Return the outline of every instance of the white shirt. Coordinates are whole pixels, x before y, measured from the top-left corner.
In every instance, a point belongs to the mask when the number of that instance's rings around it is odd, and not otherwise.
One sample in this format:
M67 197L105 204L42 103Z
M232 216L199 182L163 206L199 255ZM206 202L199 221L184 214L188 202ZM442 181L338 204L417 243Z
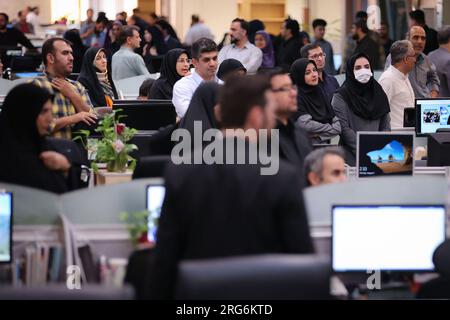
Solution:
M388 98L391 110L390 117L391 115L391 128L403 128L404 108L413 108L415 104L415 96L410 82L408 76L399 71L398 69L391 65L381 76L378 81L382 87Z
M207 38L213 40L214 40L214 36L212 34L210 30L205 24L201 23L196 23L190 28L186 34L185 39L185 44L189 46L191 45L196 41L202 38Z
M27 23L33 24L34 30L36 34L44 32L44 31L41 26L40 20L39 16L34 12L32 11L27 14L26 19Z
M242 49L238 48L235 44L231 44L223 47L219 53L218 58L220 63L227 59L233 58L241 62L247 70L247 74L256 74L258 70L262 63L263 54L261 50L249 42L248 41Z
M172 102L175 108L177 114L180 118L184 117L184 116L188 109L191 100L194 93L198 87L204 80L194 69L190 75L182 78L176 82L173 89L173 93ZM220 83L219 79L215 78L215 82Z

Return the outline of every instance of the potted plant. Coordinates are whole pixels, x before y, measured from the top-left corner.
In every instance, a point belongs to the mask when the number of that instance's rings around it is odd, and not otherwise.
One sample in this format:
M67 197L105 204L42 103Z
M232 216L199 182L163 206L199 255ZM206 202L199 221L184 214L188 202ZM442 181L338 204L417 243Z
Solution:
M122 110L115 110L110 113L105 114L95 131L101 135L101 138L96 142L95 146L94 158L92 162L92 167L95 173L97 173L99 168L97 164L102 163L106 164L106 168L108 172L125 172L127 169L134 170L136 164L136 160L130 156L130 152L137 149L136 145L128 143L138 131L135 129L126 127L125 124L118 122L124 117L117 114ZM84 141L81 136L88 138L90 134L90 132L86 130L80 130L80 136L74 139L80 139Z
M120 215L120 220L127 223L127 228L129 232L131 242L132 242L135 247L148 247L154 244L154 235L149 235L148 236L149 226L151 230L155 230L158 223L158 219L154 217L157 216L146 210L135 212L127 213L129 212L122 212Z

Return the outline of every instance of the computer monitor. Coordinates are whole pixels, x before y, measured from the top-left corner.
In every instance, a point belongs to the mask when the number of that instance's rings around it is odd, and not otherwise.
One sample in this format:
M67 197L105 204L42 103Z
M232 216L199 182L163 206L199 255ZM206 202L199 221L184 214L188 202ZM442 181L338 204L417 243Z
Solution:
M445 99L442 98L438 99L416 99L416 136L425 136L434 133L436 133L438 129L450 128L450 98Z
M435 250L445 239L445 207L441 205L381 205L375 206L361 205L359 206L334 206L332 210L332 269L336 272L365 272L369 270L396 272L428 272L434 270L432 257Z
M435 167L450 166L450 132L439 132L437 133L433 133L428 135L428 139L427 166L431 167Z
M0 191L0 263L10 263L12 258L12 216L13 206L12 197L12 193L4 192Z
M165 195L165 185L161 182L150 184L146 186L147 190L146 194L147 196L146 207L149 212L148 219L148 231L147 238L148 236L148 241L152 243L156 243L156 239L158 220L160 216L161 211Z
M395 176L399 175L412 176L414 169L414 133L402 132L358 132L357 139L357 178L369 178L379 176Z

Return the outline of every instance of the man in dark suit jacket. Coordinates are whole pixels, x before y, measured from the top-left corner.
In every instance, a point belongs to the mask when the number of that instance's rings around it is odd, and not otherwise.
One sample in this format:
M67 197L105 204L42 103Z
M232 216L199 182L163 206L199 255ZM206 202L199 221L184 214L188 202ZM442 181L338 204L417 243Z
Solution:
M296 173L291 166L280 159L278 173L274 175L261 175L262 164L169 165L165 175L166 193L158 228L154 270L150 271L149 293L151 298L164 299L173 297L176 282L177 268L179 261L187 259L202 259L270 253L310 253L314 251L310 234L300 186ZM229 132L225 133L225 129L253 129L257 131L273 128L275 124L275 103L268 79L258 76L249 76L227 82L224 87L220 101L220 118L226 140L242 140L236 130L234 135ZM250 138L246 140L246 152L255 141ZM244 151L240 148L234 150L239 152Z
M300 37L299 25L297 21L292 19L286 19L282 25L281 34L283 41L278 48L277 60L278 64L283 70L288 71L290 70L290 67L294 61L300 58L300 50L303 45L301 35Z
M279 131L280 153L280 157L294 166L299 175L302 187L304 186L305 177L303 168L304 166L304 159L312 150L312 145L308 136L304 130L296 126L290 118L291 115L297 111L297 90L290 77L287 73L281 70L277 70L270 74L271 89L274 94L277 105L276 113L277 121L277 128Z

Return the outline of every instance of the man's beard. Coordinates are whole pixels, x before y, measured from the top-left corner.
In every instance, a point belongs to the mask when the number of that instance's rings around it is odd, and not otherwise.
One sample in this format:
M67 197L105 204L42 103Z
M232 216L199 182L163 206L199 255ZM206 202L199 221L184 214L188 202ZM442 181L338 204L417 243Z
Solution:
M358 34L353 34L352 38L354 39L352 40L358 41L359 39Z
M238 39L232 36L231 37L231 42L230 40L231 44L236 44L238 41Z

